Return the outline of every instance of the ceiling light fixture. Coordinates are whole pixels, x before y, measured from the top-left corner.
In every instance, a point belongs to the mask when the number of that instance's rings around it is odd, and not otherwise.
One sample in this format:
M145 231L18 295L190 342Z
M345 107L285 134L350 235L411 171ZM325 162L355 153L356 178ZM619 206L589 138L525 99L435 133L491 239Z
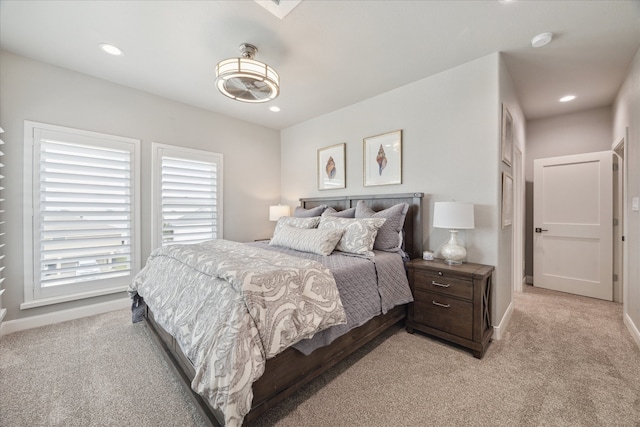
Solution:
M568 102L573 100L577 97L574 95L568 95L559 99L559 102Z
M268 108L270 109L269 110L273 112L279 112L282 110L277 106L272 106Z
M246 43L240 45L240 50L243 57L227 59L219 62L216 67L216 84L220 92L227 97L240 101L254 103L267 102L276 98L279 94L279 76L275 70L266 64L253 59L258 50L254 45Z
M103 51L112 55L117 56L122 56L124 53L121 49L114 45L106 43L102 43L98 45Z
M531 46L535 48L539 48L544 46L550 43L552 40L554 34L551 32L546 32L537 35L531 39Z

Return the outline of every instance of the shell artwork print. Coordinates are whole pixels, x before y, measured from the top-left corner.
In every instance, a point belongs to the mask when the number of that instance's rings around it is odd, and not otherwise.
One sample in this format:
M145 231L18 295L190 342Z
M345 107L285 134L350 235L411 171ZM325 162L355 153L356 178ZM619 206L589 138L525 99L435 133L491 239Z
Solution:
M334 179L336 175L336 171L337 171L334 159L330 156L327 161L326 168L325 168L327 176L330 179Z
M367 137L363 139L363 155L364 163L363 183L364 187L371 186L398 184L402 184L402 130L398 130L378 135Z
M388 160L387 159L386 154L384 150L383 145L381 144L377 155L376 160L379 166L379 174L381 177L383 171L387 165Z

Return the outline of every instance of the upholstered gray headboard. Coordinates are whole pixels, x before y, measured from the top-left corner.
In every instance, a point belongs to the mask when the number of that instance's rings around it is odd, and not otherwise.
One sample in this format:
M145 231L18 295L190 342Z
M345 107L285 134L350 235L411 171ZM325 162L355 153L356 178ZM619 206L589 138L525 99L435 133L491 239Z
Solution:
M402 193L400 194L368 195L354 196L341 196L327 197L305 198L300 199L301 206L307 209L322 205L326 205L339 210L355 207L358 201L363 200L373 211L379 211L390 207L399 203L407 203L409 207L405 220L404 229L404 241L405 251L409 254L411 258L418 258L422 256L423 236L422 211L422 200L425 193Z

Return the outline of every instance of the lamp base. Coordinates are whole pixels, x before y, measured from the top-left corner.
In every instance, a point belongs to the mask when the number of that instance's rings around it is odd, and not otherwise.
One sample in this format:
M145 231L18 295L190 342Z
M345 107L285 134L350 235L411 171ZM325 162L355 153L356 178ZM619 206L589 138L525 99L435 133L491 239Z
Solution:
M451 232L450 240L441 248L441 253L446 263L450 265L458 265L462 264L467 255L466 250L463 246L460 245L457 236L458 231L453 229L449 231Z

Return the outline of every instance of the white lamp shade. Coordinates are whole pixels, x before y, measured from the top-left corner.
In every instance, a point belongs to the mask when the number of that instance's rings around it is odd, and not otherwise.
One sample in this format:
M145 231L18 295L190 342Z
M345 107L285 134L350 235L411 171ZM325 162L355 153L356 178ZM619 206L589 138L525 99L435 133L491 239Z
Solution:
M472 203L452 202L434 202L433 227L437 228L456 229L474 229L474 207Z
M290 207L287 205L274 205L269 207L269 220L272 221L276 221L281 217L290 215Z

